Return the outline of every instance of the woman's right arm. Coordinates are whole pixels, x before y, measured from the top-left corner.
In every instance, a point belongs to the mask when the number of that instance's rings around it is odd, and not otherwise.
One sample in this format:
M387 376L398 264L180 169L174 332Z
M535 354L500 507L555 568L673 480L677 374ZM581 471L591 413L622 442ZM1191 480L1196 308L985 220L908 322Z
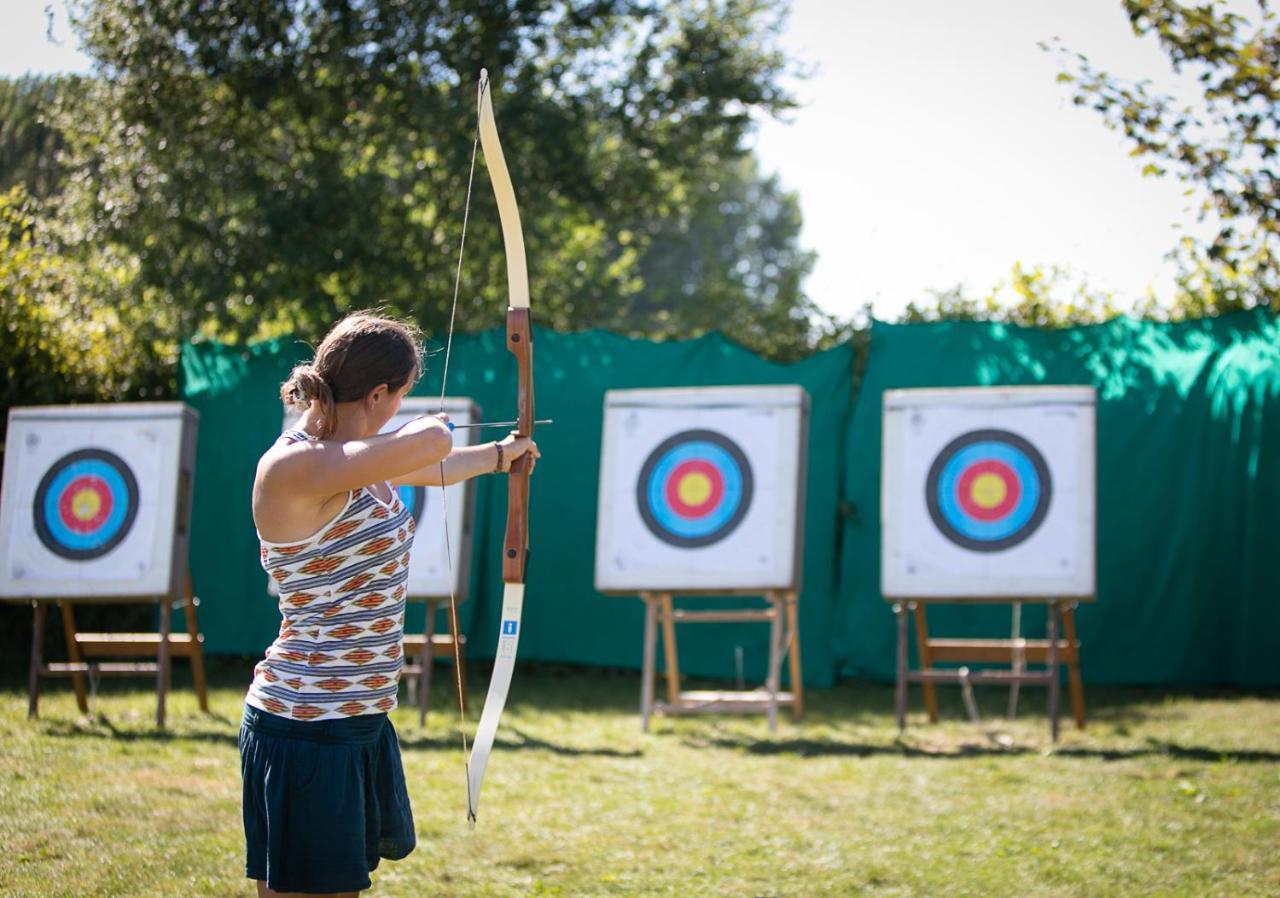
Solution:
M393 480L407 473L429 465L438 465L452 450L452 435L444 421L432 416L413 419L396 431L359 440L339 441L298 442L267 453L259 464L258 479L265 491L284 495L326 497L376 483Z

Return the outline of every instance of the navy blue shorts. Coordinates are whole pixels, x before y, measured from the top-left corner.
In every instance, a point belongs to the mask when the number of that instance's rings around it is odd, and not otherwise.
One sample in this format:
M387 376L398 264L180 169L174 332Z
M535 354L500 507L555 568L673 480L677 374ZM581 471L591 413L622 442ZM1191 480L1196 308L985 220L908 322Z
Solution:
M416 840L397 736L387 714L363 715L341 720L294 721L246 705L239 737L243 786L243 815L247 849L246 876L265 881L270 889L285 892L324 893L365 890L371 886L369 874L382 858L401 859L413 850Z

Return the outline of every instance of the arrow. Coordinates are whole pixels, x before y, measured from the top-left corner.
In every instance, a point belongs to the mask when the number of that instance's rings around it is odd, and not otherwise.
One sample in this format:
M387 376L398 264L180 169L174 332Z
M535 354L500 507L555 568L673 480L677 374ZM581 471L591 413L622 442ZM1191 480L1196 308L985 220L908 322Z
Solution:
M450 420L447 425L450 432L459 429L494 427L514 427L520 422L516 421L489 422L462 424L456 424ZM534 424L543 425L549 425L554 423L553 419L540 419L533 422Z

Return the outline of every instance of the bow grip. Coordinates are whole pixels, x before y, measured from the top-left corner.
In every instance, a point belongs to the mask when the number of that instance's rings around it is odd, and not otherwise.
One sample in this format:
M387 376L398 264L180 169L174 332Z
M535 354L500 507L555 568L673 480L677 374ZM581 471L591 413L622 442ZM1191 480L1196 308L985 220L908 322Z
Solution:
M503 580L507 583L524 583L528 559L528 506L530 471L533 461L527 453L512 463L509 473L507 526L503 546ZM532 371L532 332L529 308L509 308L507 315L507 348L516 357L518 376L518 413L515 431L518 436L531 437L534 429L535 410Z

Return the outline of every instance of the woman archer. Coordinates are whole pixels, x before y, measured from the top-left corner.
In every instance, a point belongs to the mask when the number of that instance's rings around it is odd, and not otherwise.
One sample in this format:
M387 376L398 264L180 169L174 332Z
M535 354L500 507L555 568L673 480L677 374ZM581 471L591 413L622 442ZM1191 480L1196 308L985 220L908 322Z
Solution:
M445 415L417 418L392 433L380 434L423 371L419 332L409 322L357 312L338 322L323 339L312 362L296 367L281 388L281 399L304 413L259 459L251 500L262 565L280 588L281 631L256 667L247 696L240 736L247 877L256 880L259 896L354 895L371 885L369 875L382 858L401 859L415 848L415 833L396 734L388 715L395 708L401 672L405 594L414 527L411 513L398 498L396 485L444 486L490 472L506 472L517 457L540 454L532 440L511 435L499 442L455 449Z

